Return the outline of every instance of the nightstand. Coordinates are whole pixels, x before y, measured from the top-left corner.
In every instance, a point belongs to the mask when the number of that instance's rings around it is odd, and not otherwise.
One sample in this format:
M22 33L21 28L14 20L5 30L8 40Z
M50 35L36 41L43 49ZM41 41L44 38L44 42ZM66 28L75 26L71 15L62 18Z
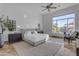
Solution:
M42 31L36 31L39 33L45 33Z

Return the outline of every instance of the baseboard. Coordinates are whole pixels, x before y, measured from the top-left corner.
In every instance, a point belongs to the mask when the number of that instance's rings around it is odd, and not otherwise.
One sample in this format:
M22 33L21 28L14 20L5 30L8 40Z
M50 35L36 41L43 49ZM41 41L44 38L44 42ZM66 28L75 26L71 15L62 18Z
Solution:
M62 38L64 37L54 36L49 36L52 37L58 38Z

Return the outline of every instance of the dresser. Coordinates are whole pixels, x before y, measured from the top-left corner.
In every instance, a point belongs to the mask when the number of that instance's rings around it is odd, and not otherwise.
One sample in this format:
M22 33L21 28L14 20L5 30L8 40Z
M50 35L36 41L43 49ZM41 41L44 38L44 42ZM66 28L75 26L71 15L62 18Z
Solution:
M8 39L9 43L14 43L22 40L22 34L20 33L15 33L11 34L8 34Z

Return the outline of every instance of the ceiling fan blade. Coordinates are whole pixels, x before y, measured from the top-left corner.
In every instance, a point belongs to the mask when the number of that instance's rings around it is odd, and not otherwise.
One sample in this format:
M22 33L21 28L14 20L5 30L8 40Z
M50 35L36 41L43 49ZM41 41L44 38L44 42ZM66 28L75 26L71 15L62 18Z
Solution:
M50 7L50 6L54 4L52 3L51 2L48 6Z
M56 9L58 7L49 7L52 9Z
M47 10L45 9L43 10L41 11L43 11Z

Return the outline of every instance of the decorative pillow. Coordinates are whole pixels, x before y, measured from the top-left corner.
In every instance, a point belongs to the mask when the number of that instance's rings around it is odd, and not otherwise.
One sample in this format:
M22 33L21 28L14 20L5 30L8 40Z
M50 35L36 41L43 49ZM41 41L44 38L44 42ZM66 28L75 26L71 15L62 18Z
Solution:
M37 31L34 31L36 35L37 33L38 35Z
M37 32L35 31L28 31L24 33L26 34L24 35L28 35L37 34Z
M31 31L31 34L37 34L37 32L35 31Z
M34 30L33 32L32 30L31 34L35 34Z

